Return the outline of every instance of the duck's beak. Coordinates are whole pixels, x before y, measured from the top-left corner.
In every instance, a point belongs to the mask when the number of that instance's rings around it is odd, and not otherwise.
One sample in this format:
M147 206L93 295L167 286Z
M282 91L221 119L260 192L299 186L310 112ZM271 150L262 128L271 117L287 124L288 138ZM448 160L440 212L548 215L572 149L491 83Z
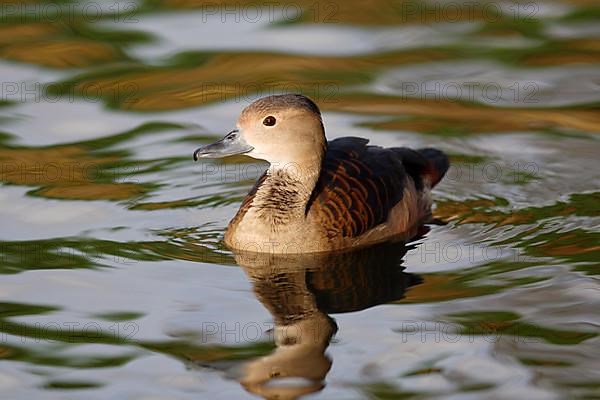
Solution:
M220 158L233 155L248 153L254 148L245 142L241 133L237 128L229 133L222 139L216 142L199 148L194 151L193 156L194 161L196 161L200 158Z

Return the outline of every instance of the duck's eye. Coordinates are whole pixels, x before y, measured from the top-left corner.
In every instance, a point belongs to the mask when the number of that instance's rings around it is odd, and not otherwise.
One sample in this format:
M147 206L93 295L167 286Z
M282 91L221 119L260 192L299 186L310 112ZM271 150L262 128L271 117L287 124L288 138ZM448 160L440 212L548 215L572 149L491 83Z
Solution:
M276 123L276 118L272 116L268 116L263 120L263 124L266 126L274 126Z

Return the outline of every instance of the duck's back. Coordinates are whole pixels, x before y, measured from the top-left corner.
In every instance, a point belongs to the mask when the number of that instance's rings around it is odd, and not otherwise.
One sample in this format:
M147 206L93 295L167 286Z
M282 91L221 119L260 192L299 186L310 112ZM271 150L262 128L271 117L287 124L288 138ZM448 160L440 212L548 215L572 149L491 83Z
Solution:
M430 214L430 205L429 190L442 178L448 168L448 157L440 151L433 149L412 150L407 148L383 148L376 146L367 146L368 139L345 137L329 142L320 176L306 209L307 217L321 226L332 248L339 248L367 244L382 241L395 236L402 235L406 238L414 236L416 230Z

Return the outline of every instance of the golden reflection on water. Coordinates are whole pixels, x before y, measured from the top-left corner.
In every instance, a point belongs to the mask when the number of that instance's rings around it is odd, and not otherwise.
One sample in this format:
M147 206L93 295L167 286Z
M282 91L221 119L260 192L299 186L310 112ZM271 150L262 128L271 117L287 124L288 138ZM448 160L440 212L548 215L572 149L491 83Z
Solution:
M280 92L303 92L319 99L321 103L335 103L343 86L368 82L371 76L387 66L418 62L448 59L450 55L445 51L417 50L408 52L376 54L367 56L341 57L293 55L263 52L233 53L207 53L182 59L179 65L157 68L132 68L134 72L124 71L76 79L72 82L74 93L84 96L92 90L109 95L105 100L125 109L140 111L167 110L191 107L230 99L247 100L257 93Z
M89 150L81 146L71 145L65 145L47 148L41 151L37 149L27 148L0 148L0 181L11 184L40 187L32 193L39 196L50 198L84 200L123 200L138 196L144 193L145 189L140 184L123 182L101 182L98 178L103 169L113 167L119 160L118 156L104 155L91 155Z
M13 24L0 26L0 45L15 44L21 42L36 41L45 40L50 35L57 33L61 31L57 26L46 22L35 22L37 23L17 24Z
M73 351L72 336L36 328L34 317L55 312L76 319L88 309L74 311L57 296L57 308L24 304L10 296L0 304L2 334L28 339L43 338L58 342L54 350L29 342L0 345L0 358L33 367L56 367L82 370L109 366L116 369L136 359L137 355L123 355L125 346L201 363L241 364L237 378L247 391L269 398L293 398L322 390L335 362L327 352L337 328L334 314L364 310L384 303L419 304L437 309L437 316L418 315L433 322L455 320L469 333L501 332L517 338L505 348L507 342L496 343L491 353L500 355L497 366L536 377L525 389L540 389L547 384L555 393L580 384L581 396L597 394L594 371L587 363L593 350L595 312L584 307L593 303L600 249L593 222L600 214L596 183L579 177L593 157L584 153L581 171L562 172L579 154L568 146L580 139L558 141L558 135L582 136L600 132L598 104L579 97L561 82L548 81L563 106L510 104L502 105L405 96L394 87L381 91L377 80L398 69L428 69L432 63L490 64L490 80L511 71L540 72L539 84L545 84L544 71L555 70L560 78L600 63L600 41L581 27L597 17L594 1L556 2L534 18L514 18L510 12L493 21L479 9L429 7L414 1L299 1L301 17L262 27L274 37L287 28L311 28L316 22L325 34L343 32L356 40L385 39L403 38L393 50L363 49L362 53L314 52L309 46L294 54L278 50L267 40L256 49L206 48L194 44L162 57L139 56L136 45L162 46L161 31L155 38L135 24L110 25L115 17L107 13L98 24L75 13L49 21L35 14L0 17L0 55L9 67L62 76L48 88L50 95L73 94L76 102L92 102L115 109L122 115L143 115L147 121L182 115L182 125L206 111L202 106L237 100L239 108L256 95L294 91L314 97L323 111L361 118L361 135L392 144L415 136L432 145L448 146L454 166L462 162L479 165L492 158L508 163L501 148L475 150L485 134L525 132L539 140L519 154L542 167L543 174L499 182L487 193L488 182L443 182L435 196L435 216L449 224L432 236L442 244L471 232L463 250L472 243L493 250L515 249L516 258L466 261L459 266L442 259L442 272L407 273L402 268L403 246L380 247L344 254L292 258L236 254L235 259L250 280L255 295L275 320L275 349L268 343L209 343L158 335L159 340L118 340L109 335L93 339L80 332L76 343L114 345L116 355L105 358ZM119 215L145 215L164 228L156 232L132 218L131 230L153 237L147 240L120 230L121 220L108 218L100 233L73 221L72 238L56 237L1 242L2 274L10 274L18 285L40 289L26 277L58 268L57 274L90 268L92 286L98 270L103 276L124 271L152 286L154 280L145 273L162 260L198 279L188 285L195 293L182 302L226 310L225 321L241 319L236 304L219 304L202 293L207 275L220 285L219 268L236 264L221 242L223 228L212 214L232 212L251 182L232 185L188 179L189 170L181 170L191 155L171 153L177 144L164 136L139 151L157 152L150 161L127 149L135 140L148 145L150 129L103 137L99 141L63 143L65 137L48 132L50 145L21 145L31 132L13 136L11 124L44 117L29 112L27 105L1 98L3 128L0 134L0 183L31 188L26 194L51 199L118 202L145 196L144 202L111 204ZM413 372L385 377L377 386L361 380L354 388L373 398L429 395L428 388L411 393L402 391L406 376L445 377L449 383L468 373L453 361L432 366L418 361ZM250 6L254 0L154 0L139 3L133 19L160 18L173 23L173 11ZM444 45L404 33L423 28L443 36L447 31L436 25L449 19L464 31ZM394 321L385 321L385 329L374 332L366 327L355 345L368 347L371 336L397 342ZM505 386L494 380L486 385L458 387L452 394L494 396ZM41 390L102 389L84 381L71 383L48 377ZM145 185L113 176L113 169L142 165ZM541 205L526 198L529 184L565 189L565 193L547 193ZM104 293L90 299L99 304L123 288L110 279ZM58 281L43 281L49 293L76 289ZM162 321L151 300L136 311ZM174 284L181 277L160 275L157 292ZM36 1L0 0L0 4L49 5ZM125 373L116 384L127 389L133 378ZM591 149L595 142L587 136L577 145ZM450 345L433 354L445 361ZM541 338L536 347L518 338ZM552 25L561 27L567 35L551 34ZM241 159L230 159L223 166L241 165ZM398 363L393 360L380 366L394 370ZM508 138L507 147L526 142ZM570 297L587 289L589 297ZM183 267L193 263L198 276ZM486 362L482 352L471 361ZM197 107L186 114L167 113ZM305 380L281 382L281 377ZM423 266L436 269L438 261ZM79 279L68 274L63 281ZM32 321L13 319L25 315ZM501 365L508 358L514 365Z
M25 44L19 42L4 46L0 51L0 57L22 62L33 63L40 65L56 68L65 68L84 67L91 66L97 63L103 63L116 60L119 53L110 45L89 40L72 40L50 41L42 40L44 41L32 42Z
M444 52L416 51L409 53L394 53L357 58L302 56L260 53L207 55L201 66L188 67L183 66L151 69L140 72L121 71L109 76L86 77L54 87L59 91L71 91L83 97L99 94L110 104L127 110L144 111L161 111L185 108L227 100L246 101L259 93L301 92L318 99L322 110L386 116L388 120L370 123L371 127L388 130L407 130L426 133L440 131L449 126L463 133L477 133L558 129L600 132L600 114L594 109L562 108L553 107L535 108L497 107L438 98L434 100L401 96L366 94L355 94L343 88L369 82L373 76L391 66L428 60L450 59ZM254 66L249 74L248 65Z
M533 206L513 211L501 211L496 208L507 203L505 199L470 199L461 201L441 200L436 203L435 216L445 221L452 221L457 224L480 223L499 226L532 224L544 218L557 217L566 217L570 215L578 215L592 217L600 216L600 207L596 206L600 195L598 192L590 193L573 195L569 200L557 202L551 205L538 207Z
M446 120L450 125L457 124L469 127L474 132L517 130L529 130L556 127L568 128L589 131L600 131L600 114L594 110L563 108L558 109L548 108L541 109L507 108L501 108L461 103L456 101L410 99L388 96L359 95L340 98L336 103L325 103L325 108L330 110L363 113L371 113L379 115L395 115L423 117Z

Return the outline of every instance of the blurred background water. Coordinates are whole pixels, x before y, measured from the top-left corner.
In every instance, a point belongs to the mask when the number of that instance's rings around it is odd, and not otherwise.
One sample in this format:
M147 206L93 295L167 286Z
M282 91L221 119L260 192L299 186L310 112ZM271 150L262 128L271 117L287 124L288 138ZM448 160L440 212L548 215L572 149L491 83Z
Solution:
M142 0L68 1L0 0L0 361L0 392L3 399L238 399L260 395L266 398L381 399L409 398L600 399L600 226L600 145L600 5L593 1L353 1ZM251 259L235 256L220 243L227 223L265 164L242 157L194 165L192 150L227 133L241 109L258 96L299 91L312 97L322 109L328 137L361 136L380 146L435 146L451 154L452 167L435 192L435 216L443 222L410 245L330 258Z

